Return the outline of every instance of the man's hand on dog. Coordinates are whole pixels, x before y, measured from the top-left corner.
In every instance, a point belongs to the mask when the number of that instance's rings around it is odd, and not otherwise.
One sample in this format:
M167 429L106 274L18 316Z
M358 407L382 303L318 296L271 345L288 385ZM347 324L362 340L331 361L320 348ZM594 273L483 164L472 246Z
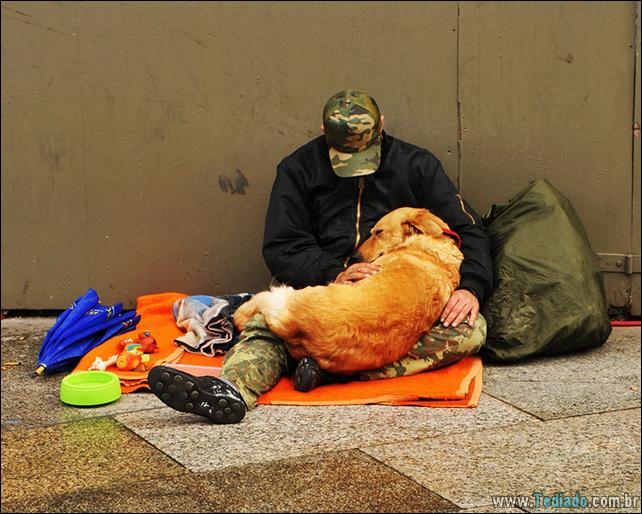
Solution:
M480 307L479 302L475 295L469 291L464 289L457 289L452 295L446 305L440 319L444 326L448 327L451 324L454 328L468 316L468 325L473 326L476 320Z
M454 327L458 326L464 319L468 318L467 322L471 327L475 323L480 307L479 302L475 295L469 291L464 289L458 289L452 295L447 303L441 316L440 321L447 327L451 325ZM348 267L336 277L335 283L340 284L354 284L361 280L375 274L381 270L381 266L369 263L357 263Z
M335 283L340 284L354 284L363 279L375 274L381 270L381 266L369 263L356 263L347 268L336 277Z

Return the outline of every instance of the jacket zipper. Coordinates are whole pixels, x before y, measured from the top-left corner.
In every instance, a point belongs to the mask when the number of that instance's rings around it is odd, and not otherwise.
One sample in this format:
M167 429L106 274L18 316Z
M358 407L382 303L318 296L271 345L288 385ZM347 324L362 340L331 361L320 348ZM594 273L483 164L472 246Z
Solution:
M359 185L357 201L356 216L356 233L355 244L353 250L351 254L358 248L360 241L360 228L361 208L361 204L363 191L365 187L364 177L359 177ZM344 267L346 267L351 255L348 255L344 261Z
M473 224L477 224L476 223L473 217L465 208L464 204L463 199L459 193L456 193L456 195L460 203L462 209L465 214L467 214Z

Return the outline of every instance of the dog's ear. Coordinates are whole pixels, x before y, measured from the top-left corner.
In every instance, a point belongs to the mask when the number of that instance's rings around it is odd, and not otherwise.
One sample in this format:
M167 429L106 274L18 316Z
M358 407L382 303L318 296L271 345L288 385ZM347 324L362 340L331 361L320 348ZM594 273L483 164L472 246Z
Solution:
M405 237L416 234L422 234L437 237L443 235L444 229L448 229L448 226L439 218L430 213L427 209L417 209L412 216L402 223Z

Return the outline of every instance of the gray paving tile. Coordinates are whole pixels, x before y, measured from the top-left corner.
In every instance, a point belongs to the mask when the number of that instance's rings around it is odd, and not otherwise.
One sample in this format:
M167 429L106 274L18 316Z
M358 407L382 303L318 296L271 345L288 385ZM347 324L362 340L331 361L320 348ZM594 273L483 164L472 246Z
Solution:
M46 333L56 320L56 316L51 316L49 317L8 317L0 321L0 326L3 338L5 334L13 333L17 333L21 336L25 336L31 333L35 334Z
M339 452L286 459L273 462L236 467L200 475L209 486L210 491L209 498L219 509L226 511L234 506L236 512L440 512L458 510L456 506L357 450Z
M163 476L184 473L184 468L132 433L116 421L108 418L100 418L68 424L63 424L30 430L2 431L2 460L1 464L2 502L23 500L44 494L55 495L88 488L96 488L120 482L127 482L129 487L135 487L136 481L148 479L152 473L160 481Z
M221 471L194 474L187 472L158 479L137 481L133 483L125 481L104 487L77 490L55 495L30 496L16 501L2 502L2 512L397 512L445 512L457 510L456 506L361 452L349 451L232 468Z
M417 407L396 407L375 405L306 407L298 406L259 406L248 414L241 424L229 425L216 425L199 416L181 413L168 408L118 415L117 419L146 440L191 470L203 471L329 451L363 447L374 444L407 441L420 437L433 437L441 434L515 424L534 418L483 394L479 406L473 409L449 409Z
M100 488L80 489L61 494L47 495L31 495L22 499L2 503L2 512L43 512L60 513L83 512L129 512L155 513L172 512L182 513L189 512L219 512L219 508L200 492L205 486L195 477L185 470L184 474L151 480L141 480L134 483L126 481Z
M1 401L1 418L3 430L17 430L38 427L63 422L69 422L117 413L162 407L164 405L152 394L134 394L124 395L114 403L100 407L78 408L65 405L59 399L60 382L68 373L63 373L40 377L34 377L33 372L37 355L44 336L55 320L48 318L33 318L31 319L7 319L2 321L2 332L1 355L2 362L19 362L20 364L3 371L1 375L2 396Z
M484 392L543 419L551 419L640 407L641 383L640 330L636 328L617 328L603 347L587 352L554 357L541 358L505 365L486 364L484 372Z
M540 422L530 422L515 426L501 427L449 435L409 442L365 448L364 452L385 463L457 505L465 508L492 505L492 495L520 495L531 496L534 491L541 491L547 494L558 491L608 488L640 480L640 409Z

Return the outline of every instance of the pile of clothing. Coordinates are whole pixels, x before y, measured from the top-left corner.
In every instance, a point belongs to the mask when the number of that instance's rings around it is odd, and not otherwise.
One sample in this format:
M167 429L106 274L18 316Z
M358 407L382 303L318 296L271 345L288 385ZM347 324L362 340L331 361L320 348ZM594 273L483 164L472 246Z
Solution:
M212 296L199 295L191 296L177 300L173 306L173 313L177 326L186 331L186 334L176 338L175 342L189 352L202 354L208 356L222 355L236 343L239 335L233 323L232 315L238 307L254 296L249 293L240 293L232 295Z

